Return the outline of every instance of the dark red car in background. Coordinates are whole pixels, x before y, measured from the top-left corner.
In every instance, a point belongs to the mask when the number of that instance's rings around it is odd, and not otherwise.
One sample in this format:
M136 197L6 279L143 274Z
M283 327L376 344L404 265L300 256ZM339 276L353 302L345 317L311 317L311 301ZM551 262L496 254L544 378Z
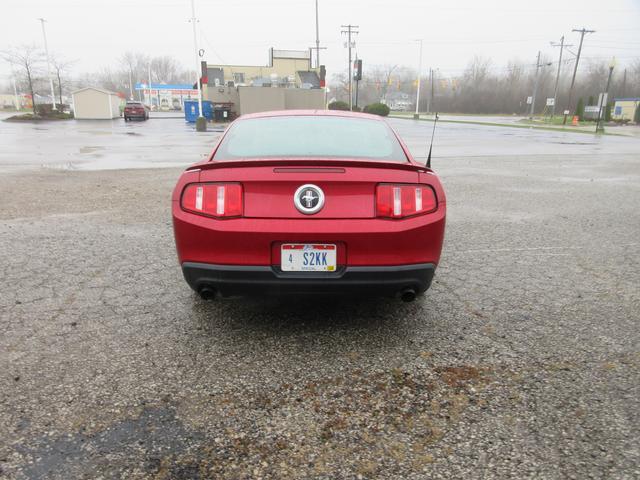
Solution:
M218 295L341 294L396 295L408 302L428 289L439 261L444 237L446 204L444 191L435 173L413 159L407 148L385 120L373 115L333 111L282 111L245 115L231 124L208 159L189 167L181 176L172 195L173 224L179 261L187 283L206 300Z
M134 119L147 120L149 117L149 108L141 102L133 101L127 101L124 108L123 112L124 120L127 121Z

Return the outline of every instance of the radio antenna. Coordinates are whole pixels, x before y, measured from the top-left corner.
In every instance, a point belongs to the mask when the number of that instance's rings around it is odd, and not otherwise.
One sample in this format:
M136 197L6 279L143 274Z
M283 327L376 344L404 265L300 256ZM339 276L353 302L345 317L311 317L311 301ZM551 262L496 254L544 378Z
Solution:
M432 135L427 159L426 163L426 167L430 169L431 167L431 161L432 149L435 131L437 120L438 122L439 116L437 112L436 111L434 120L433 125Z

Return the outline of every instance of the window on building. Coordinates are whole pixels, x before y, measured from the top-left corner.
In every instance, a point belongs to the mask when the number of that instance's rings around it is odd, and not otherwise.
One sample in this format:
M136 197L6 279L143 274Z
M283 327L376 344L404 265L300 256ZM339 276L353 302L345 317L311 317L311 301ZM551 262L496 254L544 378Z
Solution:
M234 83L237 84L241 84L245 83L245 80L244 73L235 73L233 74L234 78Z

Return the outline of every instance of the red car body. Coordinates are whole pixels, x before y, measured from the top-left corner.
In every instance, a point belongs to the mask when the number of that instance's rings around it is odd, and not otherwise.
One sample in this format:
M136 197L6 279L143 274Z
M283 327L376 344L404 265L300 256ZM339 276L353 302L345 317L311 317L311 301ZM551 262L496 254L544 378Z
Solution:
M207 160L190 166L180 177L172 195L173 226L179 261L188 284L203 297L272 294L341 294L400 295L406 302L428 289L440 257L444 237L446 204L445 193L435 172L414 160L404 143L383 119L373 115L332 111L284 111L261 113L239 117L227 130ZM287 158L217 159L216 151L236 125L250 120L300 116L344 118L383 122L399 145L406 161L383 161L364 158ZM336 266L325 267L333 271L286 271L282 255L296 248L316 248L335 248ZM303 213L294 200L297 191L309 185L324 193L324 205L314 214ZM233 217L223 218L194 209L196 195L213 206L213 202L233 210ZM384 201L385 196L393 195L394 209L423 207L424 213L397 218ZM305 203L309 194L314 197L316 191L302 190L299 202ZM219 199L221 188L228 198L227 203Z
M145 120L149 119L149 108L141 102L128 101L125 105L123 112L124 121L128 121L134 118Z

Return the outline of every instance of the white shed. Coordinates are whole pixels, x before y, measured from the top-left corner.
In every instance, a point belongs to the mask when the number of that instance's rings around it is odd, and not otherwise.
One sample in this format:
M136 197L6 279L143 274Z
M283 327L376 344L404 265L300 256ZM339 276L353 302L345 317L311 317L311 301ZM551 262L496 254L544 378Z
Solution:
M94 87L87 87L72 92L74 115L76 119L111 119L119 117L120 113L119 109L121 101L117 94L114 92Z

